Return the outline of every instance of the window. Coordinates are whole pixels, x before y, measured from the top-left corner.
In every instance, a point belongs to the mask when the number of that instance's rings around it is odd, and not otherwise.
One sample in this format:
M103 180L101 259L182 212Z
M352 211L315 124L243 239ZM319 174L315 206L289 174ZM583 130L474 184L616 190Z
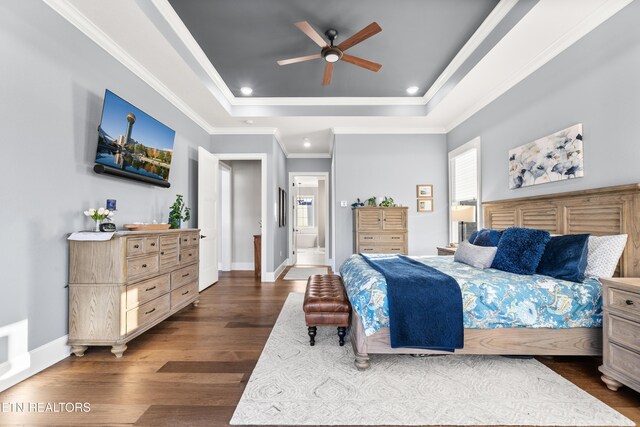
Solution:
M298 196L296 199L297 203L296 207L296 211L297 227L314 227L314 196Z
M466 238L478 228L480 216L480 139L476 138L449 153L449 169L450 231L450 241L457 243Z

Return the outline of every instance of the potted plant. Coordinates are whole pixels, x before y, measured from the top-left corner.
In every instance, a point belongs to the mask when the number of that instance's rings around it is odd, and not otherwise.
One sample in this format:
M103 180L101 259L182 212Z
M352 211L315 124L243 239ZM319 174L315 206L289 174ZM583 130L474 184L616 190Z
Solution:
M380 204L381 207L392 207L394 206L394 202L393 198L385 196L383 201Z
M177 229L181 228L182 221L189 221L190 217L190 208L186 206L183 200L183 195L178 194L174 203L170 206L169 219L168 221L172 229Z
M104 208L100 207L99 209L89 209L84 211L84 215L91 218L95 221L95 225L94 229L95 233L100 231L100 225L102 221L106 219L109 220L114 214L114 212Z

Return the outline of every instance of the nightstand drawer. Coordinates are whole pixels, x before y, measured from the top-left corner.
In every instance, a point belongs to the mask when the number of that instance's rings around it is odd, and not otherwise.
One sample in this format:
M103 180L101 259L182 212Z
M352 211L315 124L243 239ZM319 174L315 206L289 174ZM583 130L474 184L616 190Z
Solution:
M634 352L614 344L610 344L608 347L608 361L610 366L617 371L623 373L629 377L637 381L640 380L640 354Z
M607 321L608 329L607 333L610 341L623 345L639 352L640 352L640 324L632 321L615 316L616 315L607 314Z
M633 315L640 316L640 294L629 292L614 288L608 288L608 301L605 301L607 307L613 308Z

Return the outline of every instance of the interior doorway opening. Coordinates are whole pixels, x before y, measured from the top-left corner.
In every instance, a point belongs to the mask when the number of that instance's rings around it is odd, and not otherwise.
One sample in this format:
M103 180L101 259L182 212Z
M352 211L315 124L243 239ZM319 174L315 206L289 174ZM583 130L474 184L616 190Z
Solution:
M291 265L317 265L324 266L328 265L329 222L328 195L328 173L289 173L290 189L290 227L289 231L291 252L290 257Z

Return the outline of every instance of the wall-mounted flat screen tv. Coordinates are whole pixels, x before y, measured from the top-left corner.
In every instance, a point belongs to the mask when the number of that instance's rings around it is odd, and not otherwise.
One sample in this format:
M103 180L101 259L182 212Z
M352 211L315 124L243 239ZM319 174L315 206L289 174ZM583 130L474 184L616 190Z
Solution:
M110 173L141 180L163 186L168 186L170 167L172 159L175 131L155 119L110 91L106 90L103 107L101 122L98 129L98 146L95 160L97 164L94 170L99 173Z

